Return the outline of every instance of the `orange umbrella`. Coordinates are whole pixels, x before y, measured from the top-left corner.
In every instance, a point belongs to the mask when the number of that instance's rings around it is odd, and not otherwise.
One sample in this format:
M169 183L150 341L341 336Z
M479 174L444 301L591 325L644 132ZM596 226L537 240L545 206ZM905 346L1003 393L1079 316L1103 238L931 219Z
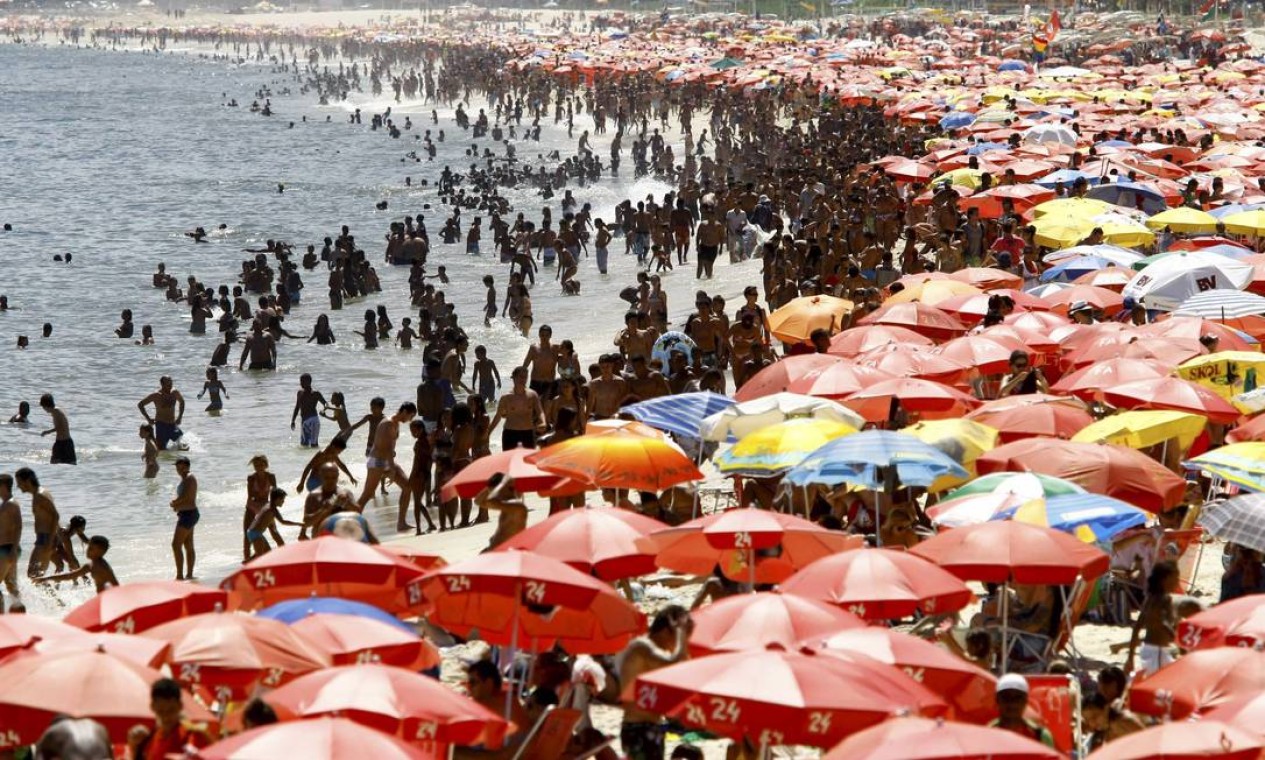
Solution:
M125 744L130 729L139 724L153 729L154 721L150 697L150 686L162 677L162 673L122 657L99 651L72 651L15 657L0 665L0 713L3 717L3 731L0 735L0 746L12 749L36 742L55 716L62 715L77 718L91 718L104 726L114 744ZM182 694L186 719L194 722L215 723L215 717L187 694Z
M1093 422L1093 418L1085 409L1084 404L1072 398L1061 398L1040 394L1029 394L1008 397L987 402L965 416L969 419L999 430L999 441L1006 443L1029 438L1050 438L1069 439L1082 429Z
M1254 648L1220 647L1189 653L1150 675L1134 681L1130 688L1128 703L1130 709L1148 715L1179 720L1199 714L1235 699L1257 694L1265 689L1265 653Z
M1137 272L1125 267L1112 266L1099 270L1091 271L1081 275L1071 282L1075 285L1092 286L1109 290L1119 293L1136 276Z
M850 328L833 336L830 342L829 354L845 357L851 357L890 344L917 345L933 346L934 341L912 330L902 327L887 325L870 325Z
M1023 279L1019 275L1003 270L990 267L967 267L950 274L951 278L971 285L982 290L1009 289L1017 290L1023 287Z
M975 323L981 321L990 311L992 300L995 296L1007 296L1014 302L1015 309L1020 312L1032 310L1048 310L1051 306L1046 302L1025 292L1017 290L1005 289L985 292L976 295L955 297L939 303L937 307L965 321Z
M1063 289L1045 298L1055 310L1066 313L1072 304L1079 302L1083 302L1109 316L1119 312L1123 305L1123 298L1121 294L1105 288L1086 285L1075 285L1069 288Z
M764 368L751 377L735 392L734 397L740 403L776 393L784 392L791 383L817 370L842 363L840 357L817 353L785 357Z
M943 531L912 548L910 553L932 562L961 579L990 583L1009 583L1051 585L1070 585L1080 578L1091 579L1099 577L1109 569L1110 558L1098 548L1071 535L1046 527L1008 520L984 522Z
M527 550L561 561L580 571L608 581L640 576L654 572L656 567L653 554L636 547L637 539L668 527L663 523L628 510L613 508L586 508L561 512L525 530L495 548L499 551Z
M1216 337L1217 341L1216 351L1258 351L1259 345L1249 342L1239 335L1235 328L1218 322L1198 317L1172 316L1171 317L1139 327L1139 332L1150 335L1179 339L1191 342L1196 342L1208 336Z
M837 607L794 595L769 592L763 592L728 597L704 606L692 614L693 630L689 639L689 651L693 658L724 651L762 650L775 646L784 650L793 650L800 641L822 638L848 629L865 628L867 624L856 616Z
M228 593L223 590L201 586L194 583L170 581L151 581L125 584L108 589L85 602L64 617L65 622L88 631L109 630L118 633L136 633L169 621L190 615L226 609L228 605Z
M1265 595L1253 594L1221 603L1181 621L1178 626L1178 643L1186 650L1203 649L1223 646L1242 647L1252 647L1265 639Z
M613 430L604 433L578 436L548 447L528 457L527 461L548 472L567 477L594 487L646 491L661 491L683 483L702 479L703 475L681 449L669 441L644 436L624 430Z
M519 447L506 451L497 452L476 459L442 485L441 495L443 499L461 498L470 499L478 495L487 485L489 479L495 474L502 474L513 480L515 490L520 493L544 491L557 486L562 479L556 475L542 471L536 466L525 461L527 456L536 453L535 449Z
M750 508L741 508L713 514L658 532L638 541L638 547L656 553L656 561L661 567L701 576L709 575L718 567L725 576L734 580L761 583L781 583L796 570L822 557L859 547L863 542L860 537L826 529L806 520L788 514ZM761 556L777 551L776 556Z
M483 745L498 748L513 725L473 700L453 690L438 680L404 668L378 664L361 664L336 667L302 676L269 693L265 698L284 720L339 716L409 742L432 742L462 746Z
M0 615L0 660L21 649L29 647L34 640L48 641L64 639L85 640L88 635L85 631L57 620L33 615L10 615Z
M1141 452L1123 446L1032 438L1005 444L981 455L975 462L977 472L982 475L998 472L1030 472L1057 477L1073 482L1088 491L1114 497L1151 512L1158 513L1182 503L1185 495L1185 480Z
M967 327L954 317L936 307L921 303L893 303L886 304L857 322L862 325L886 325L906 328L925 336L933 340L942 340L967 332Z
M895 304L917 302L933 306L948 299L961 296L974 295L981 293L982 289L966 282L953 279L932 279L908 286L888 297L883 303L888 304Z
M1259 727L1265 725L1265 690L1229 701L1202 714L1200 722L1221 721L1241 729L1260 734Z
M540 651L556 644L573 653L606 654L620 651L632 638L643 631L643 615L610 586L559 561L528 551L490 552L431 572L414 584L415 596L434 605L428 620L456 634L467 637L477 630L479 637L490 643L515 646L531 642Z
M782 592L833 604L871 622L908 617L918 612L928 615L945 614L962 609L973 600L973 594L962 581L931 563L905 552L886 549L868 549L827 556L804 567L781 585Z
M437 667L441 661L440 653L432 644L415 634L407 633L397 627L374 619L349 615L316 613L289 624L291 628L322 651L328 653L335 665L363 663L381 663L419 671Z
M945 648L903 632L876 626L841 631L808 643L823 650L826 654L863 655L900 668L907 673L915 674L917 681L950 703L954 719L983 724L996 716L995 695L996 679L993 675L953 654Z
M1169 337L1155 337L1131 335L1124 333L1107 334L1067 354L1062 361L1067 366L1078 368L1117 358L1152 359L1160 363L1176 366L1207 352L1199 342Z
M766 650L723 653L689 660L646 673L627 686L626 695L640 709L668 717L722 736L749 740L761 747L781 745L832 746L855 731L875 725L902 711L932 716L943 715L948 706L937 696L893 666L862 657L848 661L818 653Z
M372 758L376 760L438 760L448 757L447 750L433 747L421 748L407 744L397 738L341 717L326 717L317 719L282 722L257 728L235 735L196 752L195 760L255 760L259 758L301 758L305 760L342 760L353 757Z
M59 637L32 640L28 652L49 654L58 653L102 651L144 667L160 669L169 659L170 646L165 642L140 636L100 632L85 633L81 636Z
M879 382L844 399L843 403L870 422L882 422L889 419L893 400L898 400L905 410L918 413L923 419L942 419L962 416L967 411L979 405L978 399L943 384L922 379L901 377L894 380Z
M983 760L1058 760L1064 756L1055 749L1011 731L957 722L910 717L896 717L853 735L824 756L824 760Z
M1055 354L1060 352L1060 345L1049 336L1047 332L1016 324L998 324L983 330L977 334L989 337L1000 337L1015 341L1027 346L1030 350L1044 354Z
M840 330L854 307L853 302L845 299L824 295L797 297L768 315L768 323L774 337L787 343L800 343L808 341L812 332L818 329L826 329L832 334Z
M327 667L331 664L330 656L284 623L272 619L237 613L207 613L186 617L145 631L142 635L171 643L170 659L174 677L185 686L197 692L208 701L237 701L248 698L260 687L274 687L298 675Z
M1265 740L1259 732L1259 726L1247 731L1232 725L1213 720L1201 720L1197 722L1166 722L1113 740L1089 755L1087 760L1194 760L1198 758L1218 757L1224 760L1257 760L1265 747Z
M411 581L420 577L424 571L401 556L380 547L334 536L323 536L312 540L287 544L249 562L222 582L221 588L238 594L243 609L256 609L286 600L307 598L313 595L339 597L370 604L392 611L402 611L410 606L402 590Z

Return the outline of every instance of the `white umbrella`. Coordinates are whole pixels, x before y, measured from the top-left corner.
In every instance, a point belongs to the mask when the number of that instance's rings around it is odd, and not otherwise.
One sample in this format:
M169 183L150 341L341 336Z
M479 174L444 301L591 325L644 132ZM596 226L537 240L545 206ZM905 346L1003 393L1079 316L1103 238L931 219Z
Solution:
M705 441L725 441L731 435L740 439L753 431L797 417L834 420L862 429L866 423L862 417L850 409L834 401L805 395L783 392L737 404L704 419L701 428L701 435Z
M1027 130L1023 136L1023 142L1033 144L1055 143L1075 147L1078 143L1080 137L1070 128L1060 124L1039 124Z
M1241 291L1213 290L1195 294L1187 299L1173 312L1173 316L1189 316L1200 317L1211 320L1240 318L1247 316L1265 314L1265 297Z
M1042 70L1038 76L1045 78L1073 78L1088 75L1094 73L1089 70L1082 68L1070 66L1063 66Z
M1050 253L1044 257L1043 261L1048 264L1053 264L1081 256L1094 256L1103 258L1123 267L1130 267L1136 262L1143 258L1142 254L1132 250L1108 244L1101 244L1097 245L1081 245L1063 249Z
M1150 264L1125 286L1123 295L1144 302L1150 308L1168 310L1176 309L1187 299L1198 293L1215 290L1241 290L1251 281L1254 271L1253 267L1216 254L1199 251L1183 251L1167 255Z

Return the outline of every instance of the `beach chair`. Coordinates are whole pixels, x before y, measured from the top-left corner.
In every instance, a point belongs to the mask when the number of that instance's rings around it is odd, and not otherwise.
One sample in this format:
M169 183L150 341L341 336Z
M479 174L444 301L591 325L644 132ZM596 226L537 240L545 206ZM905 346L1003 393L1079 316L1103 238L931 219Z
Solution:
M1055 748L1065 755L1069 755L1080 746L1081 729L1080 718L1080 684L1074 677L1067 675L1040 674L1026 676L1029 686L1029 707L1037 712L1054 739Z
M577 725L582 717L582 713L578 710L550 706L532 727L519 749L513 756L513 760L559 760L567 756L567 749Z
M1095 584L1079 578L1067 594L1058 627L1052 636L1020 631L1010 631L1009 636L1013 642L1011 646L1011 662L1020 669L1029 672L1042 672L1050 662L1071 645L1073 629L1084 615L1094 594Z

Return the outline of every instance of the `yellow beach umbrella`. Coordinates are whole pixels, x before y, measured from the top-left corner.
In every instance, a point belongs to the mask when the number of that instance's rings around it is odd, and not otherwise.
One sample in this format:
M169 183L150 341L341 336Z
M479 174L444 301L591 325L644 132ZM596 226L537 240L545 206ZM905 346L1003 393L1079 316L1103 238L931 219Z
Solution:
M1146 226L1158 231L1168 227L1174 232L1183 233L1207 233L1216 232L1218 220L1207 212L1185 206L1181 206L1164 211L1149 218L1146 222Z
M1169 410L1134 410L1116 414L1095 422L1077 432L1071 440L1075 442L1116 444L1138 449L1151 447L1176 438L1182 450L1187 449L1205 428L1206 418L1199 415Z
M1094 225L1090 222L1060 214L1041 217L1034 220L1031 225L1035 231L1034 239L1038 245L1054 249L1067 248L1076 245L1092 231Z
M1265 442L1252 442L1234 443L1205 453L1188 461L1188 465L1212 474L1229 482L1257 491L1265 490Z
M999 433L995 428L973 421L960 418L922 421L899 431L909 434L942 451L968 471L969 477L963 478L947 475L937 478L928 489L931 493L938 493L963 484L975 478L976 472L974 464L977 459L997 446Z
M1042 203L1033 207L1032 214L1034 219L1039 219L1050 216L1068 217L1086 219L1111 211L1116 207L1103 201L1087 198L1061 198Z
M1225 228L1229 233L1258 236L1265 235L1265 209L1256 209L1225 216L1221 221L1225 224Z
M983 172L979 170L965 167L944 173L933 179L932 183L936 185L946 181L952 184L970 189L978 189L981 185Z
M904 289L886 299L884 303L895 303L918 302L933 306L941 302L958 296L979 294L985 291L959 280L936 279L928 279L905 287Z
M832 334L841 330L846 316L852 312L854 305L852 301L831 296L799 296L770 314L768 318L774 336L787 343L799 343L808 341L813 331L819 328L828 329Z
M1096 219L1088 220L1091 230L1095 227L1102 229L1104 240L1108 243L1127 248L1134 248L1149 245L1155 241L1155 234L1141 224L1128 219L1118 218L1113 216L1110 220Z
M811 453L826 443L839 437L857 432L857 428L842 422L828 419L795 418L759 429L746 435L715 460L719 469L723 474L762 477L779 474L797 465Z
M1228 400L1243 392L1245 387L1245 374L1251 369L1265 382L1265 354L1246 351L1223 351L1197 357L1182 364L1174 370L1174 374L1181 378L1204 386Z

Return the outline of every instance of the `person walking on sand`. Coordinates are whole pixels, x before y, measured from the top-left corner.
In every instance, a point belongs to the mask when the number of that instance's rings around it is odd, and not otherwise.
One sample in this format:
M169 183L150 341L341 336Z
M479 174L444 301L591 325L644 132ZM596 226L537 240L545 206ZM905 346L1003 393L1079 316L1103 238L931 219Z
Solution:
M160 449L166 450L170 444L175 443L180 450L188 448L181 441L183 434L180 427L185 409L185 400L181 393L174 389L172 378L163 375L160 379L160 389L141 400L137 406L148 424L153 425L156 443ZM154 413L152 417L146 409L151 403L154 407Z
M362 493L357 502L358 510L363 511L364 506L374 497L378 485L388 477L401 486L407 492L409 482L406 474L395 461L396 447L401 424L408 424L417 414L417 407L411 402L405 402L399 408L396 414L380 423L375 435L370 455L366 460L367 472ZM401 494L401 509L397 516L397 531L403 532L412 529L407 523L403 509L407 505L403 494Z
M305 373L299 377L300 388L296 395L296 400L291 420L291 430L295 428L295 419L301 417L302 426L300 446L314 448L319 446L319 433L321 416L317 409L318 402L323 408L328 408L328 403L320 392L313 390L311 374Z
M56 406L53 394L44 393L40 399L40 406L51 418L53 427L43 432L41 436L55 435L50 461L51 464L66 464L73 465L77 464L77 459L74 442L70 435L70 429L68 419L64 412Z
M198 482L190 472L191 464L189 458L181 456L175 461L175 468L180 479L176 489L176 496L170 503L171 509L178 515L172 541L172 549L176 567L176 581L194 580L194 569L196 556L194 544L194 529L201 517L197 504Z

